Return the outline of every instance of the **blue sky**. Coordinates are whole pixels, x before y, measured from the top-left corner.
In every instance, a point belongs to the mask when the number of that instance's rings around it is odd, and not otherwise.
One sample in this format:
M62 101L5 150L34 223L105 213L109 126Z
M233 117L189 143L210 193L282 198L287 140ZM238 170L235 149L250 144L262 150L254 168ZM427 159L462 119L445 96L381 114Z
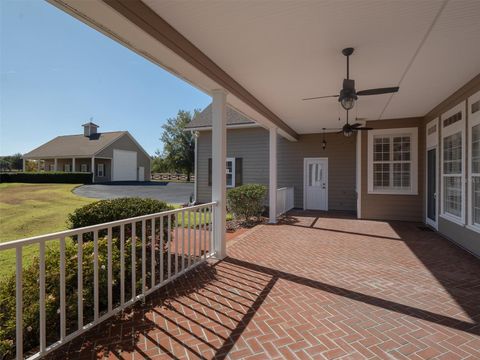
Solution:
M206 107L210 101L210 97L103 35L44 1L22 1L0 0L1 25L0 52L0 155L27 152L58 135L82 133L81 125L91 118L100 126L100 131L128 130L150 154L163 147L159 139L162 131L161 126L167 119L176 115L179 109L190 110Z

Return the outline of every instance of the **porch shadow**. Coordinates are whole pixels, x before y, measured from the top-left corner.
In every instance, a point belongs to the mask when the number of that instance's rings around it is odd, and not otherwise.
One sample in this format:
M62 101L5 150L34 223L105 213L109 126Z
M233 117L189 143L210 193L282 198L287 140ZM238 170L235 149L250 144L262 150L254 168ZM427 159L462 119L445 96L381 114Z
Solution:
M386 236L373 233L350 231L342 229L323 227L318 223L322 218L329 219L345 219L356 220L353 215L349 216L340 212L293 211L283 218L280 224L349 235L399 241L403 242L428 271L429 271L461 308L476 324L480 326L480 276L480 260L455 244L434 231L425 231L425 226L420 223L397 221L365 220L374 223L382 223L390 227L397 236Z

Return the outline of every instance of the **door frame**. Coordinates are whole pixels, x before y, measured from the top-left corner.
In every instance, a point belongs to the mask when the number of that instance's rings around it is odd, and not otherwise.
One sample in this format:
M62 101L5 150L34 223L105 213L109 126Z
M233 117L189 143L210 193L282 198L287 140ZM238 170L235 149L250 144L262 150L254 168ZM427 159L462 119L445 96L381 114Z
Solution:
M329 184L328 180L329 170L328 158L324 157L306 157L304 158L303 167L303 210L307 210L306 205L306 200L307 170L307 161L312 160L318 160L325 161L327 169L326 173L326 177L325 181L326 185L325 189L326 191L326 197L325 201L326 205L326 210L324 211L328 211L329 207L328 196L329 198Z
M441 155L439 152L440 149L439 144L439 135L440 131L439 124L439 119L438 117L426 124L425 131L426 140L425 155L425 222L426 224L438 230L439 207L440 203L439 201L440 197L439 191L440 163L440 159ZM431 220L428 216L428 151L435 149L436 153L436 168L435 195L436 193L435 204L436 208L435 215L435 221ZM436 126L436 130L434 133L430 134L427 132L434 126Z

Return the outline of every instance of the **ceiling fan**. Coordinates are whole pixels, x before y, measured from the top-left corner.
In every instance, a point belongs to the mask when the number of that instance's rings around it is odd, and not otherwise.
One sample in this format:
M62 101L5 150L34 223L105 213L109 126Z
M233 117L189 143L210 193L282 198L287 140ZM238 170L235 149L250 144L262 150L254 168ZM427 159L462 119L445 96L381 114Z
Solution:
M310 100L328 98L333 98L337 97L339 102L346 111L350 110L354 107L355 103L359 96L376 95L382 94L393 93L398 92L399 87L393 87L379 88L357 91L355 89L355 81L349 78L350 73L349 66L349 57L354 53L354 48L349 47L342 50L342 54L347 57L347 70L346 79L344 79L342 88L339 95L333 95L314 97L301 99L304 100Z
M349 124L349 112L347 109L346 114L346 124L342 127L338 133L343 133L344 136L349 137L356 131L366 131L374 129L370 127L365 127L361 124L359 123Z

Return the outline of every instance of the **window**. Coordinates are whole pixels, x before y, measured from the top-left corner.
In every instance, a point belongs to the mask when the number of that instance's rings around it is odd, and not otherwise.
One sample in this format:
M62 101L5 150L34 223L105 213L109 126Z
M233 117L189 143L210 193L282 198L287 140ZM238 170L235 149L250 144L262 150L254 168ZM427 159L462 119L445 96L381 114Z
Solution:
M233 158L227 158L226 165L226 182L227 188L235 187L235 159Z
M64 170L65 172L69 172L71 171L71 167L70 164L65 164L64 166Z
M81 172L88 172L88 168L87 164L81 164Z
M98 164L97 167L97 176L100 177L104 177L104 164Z
M469 174L469 210L470 214L469 219L469 225L475 230L480 231L480 92L477 92L476 94L469 98L468 102L469 106L468 110L469 134L469 157L470 161Z
M369 132L368 165L369 172L368 177L369 193L388 194L402 194L413 195L417 194L417 157L418 145L417 141L418 133L418 128L405 128L403 129L391 129L373 130Z
M449 111L442 115L442 175L441 179L442 183L442 217L464 225L464 187L463 183L464 175L464 149L465 117L464 115L465 103L461 103Z
M55 165L54 164L50 164L50 171L55 171Z

